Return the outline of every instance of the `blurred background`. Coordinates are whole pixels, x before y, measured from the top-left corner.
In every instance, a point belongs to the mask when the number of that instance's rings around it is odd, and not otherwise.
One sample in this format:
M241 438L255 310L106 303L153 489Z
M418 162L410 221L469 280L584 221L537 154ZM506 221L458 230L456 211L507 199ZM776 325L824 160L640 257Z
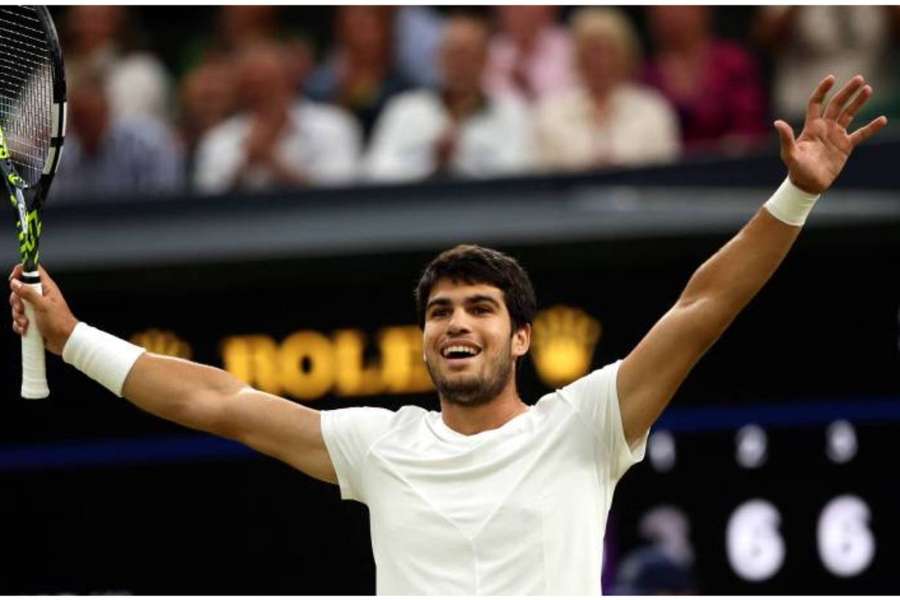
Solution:
M561 6L133 7L93 5L51 8L62 40L69 83L69 128L61 166L45 213L42 257L79 318L157 351L220 366L258 387L323 410L356 405L438 407L423 367L411 291L431 256L454 243L481 243L512 253L530 270L542 309L520 385L527 401L628 353L677 297L694 269L740 228L786 176L771 121L781 117L800 129L808 93L830 72L841 82L860 72L876 90L856 124L884 113L892 121L876 140L857 150L832 191L821 201L781 270L691 375L651 435L647 458L619 483L607 529L604 588L607 593L893 593L897 587L893 565L900 550L894 440L900 432L900 172L896 167L900 143L900 10L896 7L569 7ZM7 333L0 421L0 508L5 542L0 552L0 593L284 594L373 594L374 572L365 506L338 501L338 491L229 442L185 430L139 412L52 358L47 364L52 396L43 402L19 399L19 340ZM11 241L4 252L10 268L18 256Z

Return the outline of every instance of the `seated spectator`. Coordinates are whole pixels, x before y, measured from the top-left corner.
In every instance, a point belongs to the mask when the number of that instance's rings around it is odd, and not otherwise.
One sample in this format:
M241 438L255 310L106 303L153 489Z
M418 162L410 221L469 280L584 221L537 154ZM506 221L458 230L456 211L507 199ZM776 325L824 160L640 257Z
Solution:
M434 7L426 6L407 5L397 7L394 25L394 62L402 77L416 87L429 87L434 88L439 85L439 76L436 66L437 62L436 58L444 24L444 18Z
M179 131L184 151L186 180L192 183L194 171L197 146L204 135L215 126L225 121L235 111L236 93L232 64L225 60L210 60L188 73L182 80L180 91Z
M336 104L347 110L357 118L367 139L381 110L390 98L410 87L400 74L394 70L392 52L392 21L394 8L385 6L354 5L337 7L335 17L335 44L324 64L314 71L306 82L305 93L314 100Z
M263 43L270 42L278 37L279 29L279 23L281 8L277 6L262 4L222 5L217 18L217 39L215 45L225 52L230 53L237 53Z
M639 48L636 36L626 17L615 8L589 8L580 10L573 19L572 26L579 85L568 92L550 97L539 105L536 114L540 160L543 167L550 169L577 170L598 167L672 161L678 156L680 147L677 117L665 99L652 89L633 83L631 77L639 60Z
M126 201L133 195L138 196L178 191L182 186L181 154L175 140L165 125L151 117L137 116L114 118L107 98L105 83L99 74L82 72L77 78L69 77L68 129L64 152L53 186L54 201L84 195L97 196L115 194L116 200Z
M280 22L283 7L263 4L221 5L215 15L214 26L211 32L204 34L205 27L192 34L186 46L182 48L179 72L187 72L206 62L218 60L234 59L245 50L260 44L273 43L278 40L281 33Z
M857 117L860 123L883 113L896 114L889 105L898 103L898 81L891 79L899 66L891 47L900 33L900 6L794 6L781 5L761 7L754 29L754 38L774 55L774 79L772 93L775 112L789 120L799 122L804 118L809 93L825 74L834 74L839 83L861 73L877 93Z
M715 38L711 30L711 8L697 5L687 6L664 5L648 7L649 28L656 48L655 56L648 62L644 74L644 81L662 92L676 108L680 119L683 140L687 151L708 151L740 153L766 141L770 127L767 120L766 97L757 63L748 52L736 44Z
M664 595L668 596L683 595L697 595L698 589L692 569L688 566L675 560L657 545L651 545L638 548L625 556L617 574L616 582L612 590L611 595Z
M439 52L439 64L442 80L441 91L424 90L409 92L396 97L389 103L376 126L366 163L368 177L381 180L411 180L444 175L489 176L520 172L532 166L532 138L528 112L524 106L514 100L490 97L483 89L482 83L486 61L489 34L486 24L474 17L458 15L448 19Z
M64 28L64 43L67 72L76 77L80 71L97 73L104 79L112 117L147 116L168 122L171 114L171 78L161 62L152 54L134 49L134 44L137 36L130 22L132 15L126 6L81 5L69 7L65 15Z
M488 91L496 95L515 94L526 101L536 100L567 89L575 85L572 61L572 46L568 31L556 22L559 7L543 5L503 5L494 8L498 29L490 43L486 85Z
M315 184L349 182L355 174L360 148L360 131L352 117L338 108L295 99L294 72L282 46L271 44L262 44L243 51L236 68L237 87L241 112L208 131L199 142L194 179L196 189L209 193L220 193L239 188L256 190Z

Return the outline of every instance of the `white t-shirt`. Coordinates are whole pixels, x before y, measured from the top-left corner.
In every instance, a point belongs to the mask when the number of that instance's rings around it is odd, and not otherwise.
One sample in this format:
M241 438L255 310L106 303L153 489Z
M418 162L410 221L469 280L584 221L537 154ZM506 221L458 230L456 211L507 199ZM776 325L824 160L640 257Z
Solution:
M336 107L302 100L292 107L287 126L276 143L276 152L283 163L305 177L313 184L331 184L350 183L355 178L361 150L361 133L358 125L348 113ZM240 168L245 170L245 185L252 189L264 189L273 185L274 178L268 169L259 166L245 167L246 156L243 148L252 126L250 116L239 114L214 127L203 136L198 147L194 181L198 190L207 193L221 193L228 190Z
M451 123L450 117L438 93L428 90L419 90L398 95L387 106L376 124L371 144L365 160L365 171L368 179L386 181L404 181L420 179L430 176L436 168L435 145ZM527 107L512 98L490 98L481 110L460 124L456 149L449 167L454 174L469 177L485 177L514 174L526 171L534 165L534 148L533 129Z
M615 485L627 469L643 458L647 437L630 449L624 437L616 388L616 376L620 362L615 362L541 398L537 404L498 428L467 437L446 427L440 413L409 405L395 412L377 408L351 408L322 412L322 433L337 474L342 497L368 504L379 594L447 595L600 594L604 531Z

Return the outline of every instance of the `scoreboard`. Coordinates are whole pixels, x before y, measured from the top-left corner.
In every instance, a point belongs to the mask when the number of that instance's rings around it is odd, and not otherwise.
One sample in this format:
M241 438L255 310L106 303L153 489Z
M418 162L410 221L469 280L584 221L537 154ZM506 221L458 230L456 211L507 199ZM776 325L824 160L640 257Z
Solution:
M652 544L665 548L693 574L699 593L781 594L786 593L839 594L884 593L894 589L891 576L899 547L896 534L900 529L896 508L900 494L889 473L893 442L900 430L896 417L891 423L840 420L798 426L772 423L765 427L753 424L713 431L672 431L658 425L649 439L647 459L623 478L615 495L613 514L616 539L608 540L614 564L633 549Z

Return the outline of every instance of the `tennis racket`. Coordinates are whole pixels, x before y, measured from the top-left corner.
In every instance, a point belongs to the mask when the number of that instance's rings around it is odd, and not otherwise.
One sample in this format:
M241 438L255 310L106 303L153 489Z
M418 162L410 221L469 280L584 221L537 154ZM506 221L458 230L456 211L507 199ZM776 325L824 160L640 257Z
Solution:
M22 282L42 292L39 274L39 237L42 229L41 211L59 162L65 133L66 89L62 55L55 27L46 6L1 6L0 11L0 172L15 216L19 248L23 270ZM26 303L26 315L32 325L22 339L22 380L21 395L25 398L44 398L49 395L44 362L45 354L43 340L35 325L33 308Z

